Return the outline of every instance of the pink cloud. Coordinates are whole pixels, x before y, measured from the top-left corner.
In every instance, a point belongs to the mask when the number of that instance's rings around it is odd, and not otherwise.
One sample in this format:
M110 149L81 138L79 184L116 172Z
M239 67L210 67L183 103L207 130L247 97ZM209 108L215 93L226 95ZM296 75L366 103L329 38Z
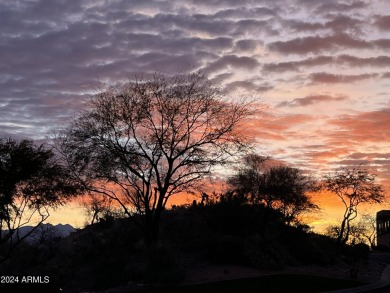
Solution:
M337 119L333 119L330 123L346 131L347 131L349 139L356 141L360 143L367 142L382 142L389 141L390 137L390 108L385 108L380 110L360 113L355 115L346 115Z
M311 105L325 102L342 101L347 99L347 97L345 96L340 96L320 95L310 95L303 98L297 98L289 102L283 102L278 105L280 107L286 106L289 107L308 106Z
M364 80L373 78L378 77L378 74L374 73L370 74L366 73L367 74L351 75L332 74L324 72L320 72L318 73L313 73L309 76L313 84L314 83L351 83Z
M382 16L377 16L376 21L374 23L379 29L384 30L390 30L390 15L380 15Z

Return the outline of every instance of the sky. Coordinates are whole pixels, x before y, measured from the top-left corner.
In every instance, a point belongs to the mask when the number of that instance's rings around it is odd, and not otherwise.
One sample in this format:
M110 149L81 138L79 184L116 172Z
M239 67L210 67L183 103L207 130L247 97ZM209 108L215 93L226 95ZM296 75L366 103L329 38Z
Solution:
M256 138L259 153L315 173L329 171L335 168L364 164L374 170L385 187L390 193L390 0L289 0L240 0L153 0L149 1L101 0L14 0L0 2L0 137L44 139L56 128L65 126L83 106L85 99L96 92L100 84L109 84L126 81L135 74L159 71L168 74L200 70L209 78L227 89L232 99L244 96L260 101L264 106L248 123L248 132ZM338 210L336 201L320 198L323 208L322 218L336 217ZM74 219L79 210L75 208L54 217L55 221ZM374 209L390 208L388 202Z

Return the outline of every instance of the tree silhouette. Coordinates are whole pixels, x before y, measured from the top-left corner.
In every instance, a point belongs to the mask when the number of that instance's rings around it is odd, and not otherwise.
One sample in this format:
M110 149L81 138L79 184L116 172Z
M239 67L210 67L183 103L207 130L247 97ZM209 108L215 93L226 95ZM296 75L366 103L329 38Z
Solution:
M366 240L369 244L371 248L374 248L376 244L377 239L376 230L376 217L370 214L366 213L361 216L361 218L357 225L359 229L360 235L358 236Z
M229 178L228 182L233 188L241 193L247 194L249 198L249 202L253 204L261 202L265 202L267 206L271 207L271 202L273 199L263 195L262 193L260 196L260 186L264 186L263 181L264 173L267 169L267 162L269 161L269 157L267 157L251 153L243 157L243 165L239 169L236 174Z
M252 203L264 203L268 208L276 210L280 212L284 215L284 220L288 225L297 221L299 215L305 212L314 210L319 208L310 199L307 192L312 192L318 190L314 180L307 176L299 169L287 166L279 165L268 165L269 158L254 154L250 154L244 158L245 163L243 168L235 175L230 180L230 184L236 189L248 194Z
M88 201L85 201L82 205L86 215L87 219L87 224L93 224L97 223L102 220L106 220L112 218L112 219L117 218L121 218L125 217L122 212L122 210L114 206L114 201L112 198L99 194L91 194Z
M346 168L338 170L332 174L326 176L323 184L323 188L337 195L344 205L345 209L342 221L339 229L338 230L337 242L339 245L347 243L351 232L351 223L358 215L358 206L362 203L381 203L384 199L384 192L383 187L375 182L376 175L369 173L368 170L361 167L356 167L352 168Z
M168 77L157 73L150 79L138 79L122 86L112 87L89 100L89 108L73 121L69 128L57 139L57 145L73 173L90 191L103 194L117 201L130 218L136 213L142 215L142 227L147 245L155 244L158 237L160 216L169 198L174 194L188 191L194 184L210 172L213 166L226 163L228 156L241 149L245 144L245 139L238 127L241 121L250 114L249 104L242 102L228 102L220 89L212 84L201 74L197 73Z
M23 140L19 142L9 138L10 139L0 139L0 243L4 249L1 261L4 261L18 244L32 233L42 223L49 217L49 207L55 208L64 203L69 197L81 192L81 186L71 179L60 164L56 160L54 154L51 150L45 149L43 145L39 146L35 146L31 140ZM32 222L33 220L38 222L28 235L19 236L19 228Z

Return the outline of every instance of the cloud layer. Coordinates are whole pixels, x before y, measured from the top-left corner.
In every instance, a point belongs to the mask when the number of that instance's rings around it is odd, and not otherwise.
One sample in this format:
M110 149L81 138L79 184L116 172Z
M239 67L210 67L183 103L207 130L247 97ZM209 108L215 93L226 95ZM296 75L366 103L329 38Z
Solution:
M42 138L54 128L64 126L81 107L88 96L96 92L99 84L124 81L135 73L149 73L157 70L168 73L190 70L201 70L213 80L222 84L234 97L243 95L257 98L268 106L247 128L258 139L261 152L306 168L325 170L342 165L349 165L363 161L374 165L390 187L390 133L390 90L390 3L386 1L370 1L334 0L322 1L300 0L287 1L279 0L244 1L222 0L159 1L91 0L70 1L60 0L16 0L0 2L0 136Z

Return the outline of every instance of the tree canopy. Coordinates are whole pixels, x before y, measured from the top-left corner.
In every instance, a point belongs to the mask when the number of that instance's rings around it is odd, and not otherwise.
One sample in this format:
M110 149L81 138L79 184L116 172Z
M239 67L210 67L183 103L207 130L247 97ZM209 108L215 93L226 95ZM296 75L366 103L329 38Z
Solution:
M339 169L332 174L327 175L323 183L323 188L335 194L342 202L345 208L343 217L338 234L337 241L339 244L343 244L347 242L349 238L351 230L351 223L358 215L358 206L363 203L380 203L384 200L385 196L384 190L381 184L375 183L376 175L371 173L367 169L360 167Z
M53 151L42 146L35 146L31 140L25 140L17 141L10 138L6 139L2 138L0 143L0 244L8 242L9 244L8 254L20 241L18 234L18 228L29 223L34 217L38 217L38 223L41 223L49 217L49 207L56 207L64 203L68 198L81 192L81 186L76 183L68 174L63 166L57 162Z
M139 214L144 215L143 227L149 241L157 238L160 215L170 197L174 194L189 190L198 181L210 172L213 166L226 163L228 156L242 148L246 141L239 127L241 121L250 115L251 109L246 102L229 102L222 91L199 73L168 77L157 73L151 78L135 79L124 85L112 87L94 96L88 103L89 107L76 118L57 140L58 147L75 176L91 191L100 193L115 199L124 209L128 215L132 216L132 207Z
M247 194L252 203L264 203L268 208L276 210L283 214L286 222L290 223L294 222L301 213L318 209L318 207L313 203L308 194L310 192L316 191L317 187L314 180L297 168L281 165L271 165L267 164L270 160L269 158L254 154L249 154L244 159L244 165L235 175L230 178L230 183L233 188L238 190Z

